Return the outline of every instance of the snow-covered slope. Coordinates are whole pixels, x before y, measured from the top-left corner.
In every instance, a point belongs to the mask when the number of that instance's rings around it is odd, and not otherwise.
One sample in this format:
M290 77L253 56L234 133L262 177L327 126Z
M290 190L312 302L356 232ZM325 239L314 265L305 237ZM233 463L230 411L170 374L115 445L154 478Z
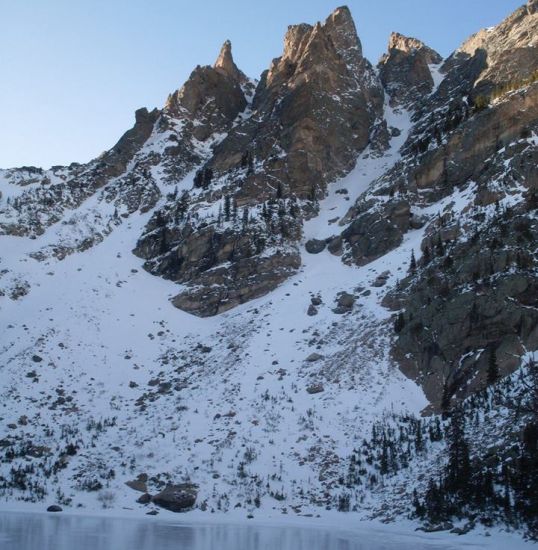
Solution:
M58 488L73 502L99 508L98 492L83 495L84 480L93 480L114 491L118 504L133 506L136 494L123 483L141 473L163 480L189 480L200 485L199 503L206 501L209 508L252 504L258 494L264 506L312 508L332 501L340 472L339 463L369 432L372 421L390 409L418 413L427 403L418 387L403 376L387 357L392 329L386 322L390 314L378 304L385 292L371 284L388 269L394 281L403 275L405 261L422 235L412 233L400 249L361 269L349 267L327 252L315 257L303 252L303 265L299 273L270 294L228 313L208 319L197 318L175 309L168 301L178 287L141 270L141 261L130 253L151 212L132 215L92 249L59 260L51 256L39 262L31 256L48 244L71 238L80 225L53 224L39 239L3 237L2 265L10 267L7 275L27 283L30 292L21 300L4 300L2 307L3 423L17 425L7 433L18 440L15 450L29 444L49 449L43 455L44 470L53 470L48 479L39 468L26 479L53 496ZM351 174L334 186L335 191L345 185L353 198L398 157L399 138L383 159L365 154ZM326 219L346 212L347 200L337 193L321 203L320 216L307 223L305 235L323 232ZM333 313L340 292L357 293L362 294L350 314ZM316 317L306 315L312 298L321 300ZM90 198L76 212L81 218L95 206ZM72 457L64 455L68 443L79 449ZM179 185L180 189L192 186L192 174ZM4 477L19 463L4 464ZM32 496L37 487L30 487L20 495ZM287 496L281 505L270 494ZM8 489L3 496L9 499L18 496ZM54 469L64 456L65 467ZM115 478L106 479L111 469Z
M535 161L538 157L538 87L531 76L493 93L488 104L473 97L477 60L455 56L441 65L437 54L415 39L394 35L384 71L385 88L361 52L348 9L338 8L322 26L293 26L288 32L284 54L255 86L234 65L228 41L214 67L198 67L183 88L171 95L163 111L138 110L135 124L110 152L84 166L0 171L0 507L11 508L15 502L52 503L93 512L105 507L145 513L155 509L153 496L172 484L194 493L199 512L257 511L314 515L336 510L389 518L418 512L429 476L439 478L445 467L449 425L437 415L422 421L419 415L461 407L487 424L487 437L468 425L467 432L477 443L471 454L478 461L497 438L507 450L520 438L527 416L511 422L508 404L490 415L493 401L479 392L505 375L505 394L514 398L518 367L531 361L538 346L535 236L538 232ZM517 11L510 24L521 31L536 28L536 14ZM496 379L486 379L487 356L495 363ZM489 474L501 475L507 464L495 463ZM311 75L325 75L320 90ZM344 118L345 132L332 132ZM400 98L391 97L386 90L399 90ZM359 119L347 120L349 108Z

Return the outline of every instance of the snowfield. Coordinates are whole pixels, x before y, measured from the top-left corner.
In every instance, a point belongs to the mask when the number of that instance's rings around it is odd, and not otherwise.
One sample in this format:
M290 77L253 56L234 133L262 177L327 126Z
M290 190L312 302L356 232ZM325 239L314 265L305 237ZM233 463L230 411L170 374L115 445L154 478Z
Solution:
M101 508L97 492L80 490L96 476L114 470L106 488L114 493L114 507L136 507L137 494L123 483L142 472L175 480L189 480L200 485L199 503L206 501L208 508L227 510L259 495L268 509L295 507L302 514L316 510L339 473L338 458L349 454L369 432L372 422L387 410L419 412L427 403L419 388L400 373L386 357L391 330L376 329L390 314L378 304L386 289L370 287L380 273L390 270L389 285L404 275L412 247L417 251L421 231L410 233L401 249L363 268L351 268L327 252L313 257L303 250L301 271L271 294L213 318L196 318L173 307L168 300L178 292L178 285L150 275L142 269L142 261L130 253L152 213L134 214L111 229L102 241L82 253L71 254L60 261L49 255L39 262L31 256L48 247L70 243L98 213L108 220L98 193L69 215L73 223L57 222L36 239L3 236L0 269L7 268L6 278L24 283L28 293L18 300L2 300L1 331L3 425L16 424L16 433L38 446L56 448L59 438L82 449L49 479L41 479L50 501L59 496L92 511ZM332 187L330 196L322 202L320 215L305 226L305 238L330 235L330 219L343 216L352 203L334 192L346 186L352 201L395 161L409 125L406 113L394 114L390 124L400 124L404 130L386 156L379 158L365 153L352 173ZM355 292L361 286L363 295L349 315L337 315L332 310L339 292ZM305 315L313 296L322 299L317 317ZM192 173L178 187L180 191L192 187ZM0 497L11 503L11 493ZM27 416L25 426L17 422Z
M119 211L104 197L118 181L113 181L36 237L0 236L0 340L0 441L9 435L18 439L16 456L0 464L0 477L21 475L21 490L0 490L0 511L42 511L48 504L59 503L72 514L142 517L156 507L135 502L143 494L125 484L147 474L147 491L154 494L168 483L191 483L198 486L197 509L180 518L160 508L158 518L189 523L242 522L250 515L257 524L314 526L326 529L348 529L359 536L432 543L439 548L526 548L519 536L481 527L457 540L454 535L414 533L415 523L382 524L377 517L390 519L401 492L410 490L403 475L369 488L365 485L343 490L340 480L348 470L348 457L370 437L374 423L391 415L419 415L428 404L421 389L399 371L388 355L394 336L392 314L380 304L389 289L406 276L412 251L418 259L425 229L408 231L400 247L363 267L350 267L326 250L314 256L303 247L310 238L325 239L337 233L349 207L401 158L399 152L411 128L409 112L392 109L386 101L386 124L401 131L383 156L366 149L350 174L331 185L327 198L321 202L319 215L304 224L301 271L266 296L212 318L197 318L173 307L169 300L179 293L178 285L145 272L142 261L131 253L153 212L165 203L165 195L175 187L179 192L192 190L194 171L172 185L156 167L151 174L162 199L146 213ZM475 196L470 186L418 212L430 219L445 208L461 214ZM351 310L344 314L333 311L342 292L358 296ZM0 179L1 201L18 196L12 184ZM349 492L350 513L335 513L337 501ZM162 146L157 135L145 144L146 154ZM63 247L75 252L59 257L54 251ZM411 466L427 475L429 463ZM306 314L315 301L317 316ZM80 248L89 237L92 246ZM387 283L374 286L381 276Z

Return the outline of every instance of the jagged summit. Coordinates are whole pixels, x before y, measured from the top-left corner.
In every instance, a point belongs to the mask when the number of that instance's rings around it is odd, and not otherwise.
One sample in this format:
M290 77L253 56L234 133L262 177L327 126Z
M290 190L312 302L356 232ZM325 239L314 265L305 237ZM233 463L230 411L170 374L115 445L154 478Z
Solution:
M138 110L135 124L112 149L91 163L43 170L32 168L0 170L0 398L2 402L0 446L0 507L15 500L61 499L61 505L97 510L106 502L144 515L171 485L189 492L200 512L321 516L327 509L356 511L385 520L418 514L426 495L429 503L465 511L487 524L508 511L516 521L528 472L513 475L513 464L520 463L524 416L516 422L503 403L516 402L519 372L509 379L513 393L498 399L488 388L492 377L508 377L538 350L538 175L538 36L535 0L519 8L501 24L468 41L440 68L441 57L419 40L393 33L377 74L365 58L349 9L340 7L322 22L289 27L282 54L261 77L253 101L226 41L214 66L197 67L162 110ZM441 417L417 419L422 410L447 412L463 402L469 404L466 429L477 474L468 477L478 495L487 479L489 508L473 509L477 503L435 499L428 479L444 479L447 426Z
M362 47L351 12L347 6L343 6L336 9L325 21L325 27L329 35L332 39L336 48L344 57L348 57L352 53L354 57L362 57Z
M429 65L442 63L442 57L434 50L415 38L405 36L394 31L389 38L388 53L382 56L378 66L380 78L391 97L392 105L398 104L409 105L432 91L434 82Z
M328 62L335 53L345 62L354 66L362 57L362 47L350 10L346 5L332 12L323 23L318 21L314 26L303 23L289 26L284 40L284 48L282 56L276 59L270 70L270 74L274 72L278 66L282 66L290 63L296 63L306 69L307 62ZM329 59L324 58L324 55L329 55Z
M532 0L525 5L517 9L497 26L480 30L468 38L443 64L442 71L446 77L440 90L443 96L466 93L475 98L480 96L486 97L503 87L510 86L530 78L538 69L538 2Z
M271 291L300 267L298 245L301 238L302 215L313 216L317 200L325 196L328 184L351 169L362 151L372 140L374 125L382 120L383 89L372 67L363 57L353 21L347 8L339 8L323 23L294 25L289 27L284 40L284 50L260 81L252 105L254 116L244 113L231 127L232 117L220 117L222 124L195 124L194 132L229 131L214 148L211 156L199 172L196 181L203 190L198 197L200 202L213 203L216 197L226 194L228 202L249 208L252 221L248 228L231 225L220 226L204 221L201 225L190 220L183 229L161 236L150 223L135 252L147 260L145 266L151 272L185 284L182 292L172 302L178 307L201 316L215 315ZM197 106L213 110L219 105L219 116L231 101L222 99L222 90L234 82L236 93L243 94L237 84L229 75L235 73L229 42L225 44L215 68L199 69L185 86L180 99L183 106L189 98L189 113ZM276 193L289 200L293 216L286 220L282 209L283 223L267 235L267 201L274 200ZM215 121L216 117L206 117L202 120ZM302 201L301 207L295 205L295 201ZM230 114L239 114L235 108Z
M247 77L236 67L232 54L231 42L227 40L223 45L214 66L200 66L196 67L185 84L178 90L169 96L165 109L166 113L175 118L187 118L192 124L192 135L203 142L216 132L223 132L228 130L236 116L245 109L247 102L242 87L247 81Z
M397 50L409 54L419 51L423 52L427 62L433 64L439 64L442 60L442 56L423 42L416 38L406 36L397 32L392 32L389 38L388 49L389 55L392 50Z
M234 61L232 53L232 45L230 40L226 40L222 47L219 55L213 67L217 71L235 81L245 81L246 79L245 75L239 70Z

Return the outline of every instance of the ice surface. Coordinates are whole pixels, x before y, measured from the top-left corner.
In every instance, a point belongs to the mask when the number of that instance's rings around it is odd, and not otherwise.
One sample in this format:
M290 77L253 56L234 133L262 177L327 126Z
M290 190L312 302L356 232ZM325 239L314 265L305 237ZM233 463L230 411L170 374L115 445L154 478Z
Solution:
M344 530L315 525L315 518L310 527L287 524L276 525L250 524L187 524L167 522L158 519L136 520L113 518L33 514L5 514L0 516L0 545L3 550L73 550L156 550L334 550L454 550L462 547L457 538L443 534L424 535L387 528L371 526ZM502 535L475 543L466 540L464 547L469 550L506 548L509 544L512 550L523 549L531 545Z

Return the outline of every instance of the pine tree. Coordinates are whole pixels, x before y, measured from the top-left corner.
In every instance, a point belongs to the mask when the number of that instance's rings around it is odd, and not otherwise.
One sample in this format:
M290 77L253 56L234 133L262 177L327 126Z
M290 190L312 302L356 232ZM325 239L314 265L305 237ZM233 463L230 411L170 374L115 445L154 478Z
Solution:
M416 425L415 448L417 453L421 453L424 449L424 443L422 435L422 424L420 420L418 420L416 424Z
M401 332L405 326L405 318L403 312L400 312L397 317L394 323L394 329L397 334Z
M195 188L199 188L203 186L203 170L198 170L195 174L193 181L193 184Z
M291 197L293 198L289 201L289 215L294 219L296 219L298 214L298 209L295 197Z
M269 208L266 202L264 202L262 206L262 217L266 223L267 225L270 221L272 216L272 211L270 207Z
M497 382L499 378L499 371L497 361L495 345L491 345L489 351L488 361L487 378L487 382L489 385L493 384Z
M411 273L415 273L416 272L416 268L417 266L415 257L414 252L412 249L410 262L409 266L409 270Z
M446 468L445 487L448 492L456 494L465 502L469 502L471 490L471 481L472 473L469 446L465 436L465 420L461 409L455 409L452 414L448 435L448 450L449 460Z
M224 198L224 217L225 221L229 221L230 220L231 210L231 202L230 197L227 193Z
M232 206L232 220L235 222L237 219L237 215L238 207L236 198L234 196Z
M317 197L316 186L314 185L312 185L309 194L309 200L315 203L317 203Z
M242 218L242 225L243 229L247 227L249 222L249 212L248 207L244 207L243 209Z
M433 478L430 478L424 501L424 509L425 513L430 520L434 522L438 522L447 518L447 504L445 501L445 496L439 485L435 482Z
M213 176L213 172L211 168L208 168L204 170L204 178L203 183L205 188L207 188L211 183Z

